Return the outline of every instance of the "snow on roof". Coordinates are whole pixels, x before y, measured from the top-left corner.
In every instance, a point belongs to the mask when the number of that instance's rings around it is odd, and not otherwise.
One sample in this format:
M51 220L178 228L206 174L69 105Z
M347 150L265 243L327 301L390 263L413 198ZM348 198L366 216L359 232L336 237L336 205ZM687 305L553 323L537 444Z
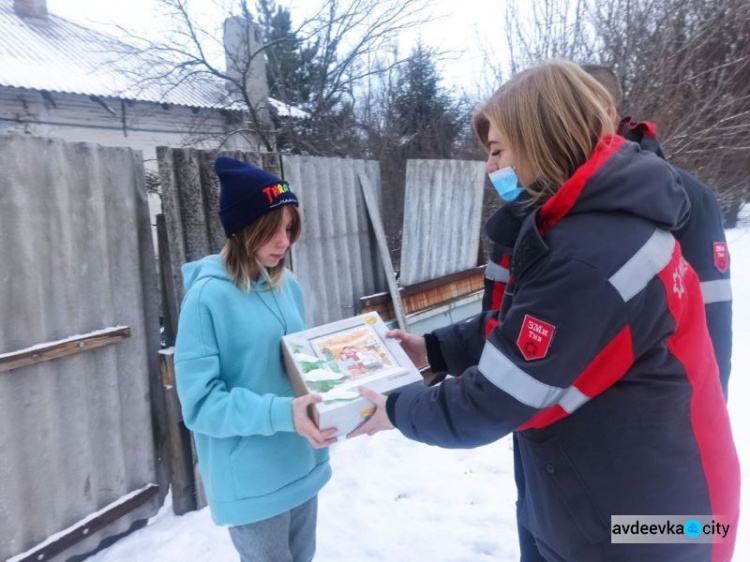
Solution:
M226 107L226 90L221 82L208 80L175 86L171 83L159 84L151 81L147 84L140 83L135 76L148 62L136 55L123 55L124 44L108 36L83 27L51 14L43 18L20 18L13 10L13 0L0 0L0 86L109 97L204 108Z
M286 117L299 118L304 119L310 116L308 112L271 97L268 98L269 103L279 116Z

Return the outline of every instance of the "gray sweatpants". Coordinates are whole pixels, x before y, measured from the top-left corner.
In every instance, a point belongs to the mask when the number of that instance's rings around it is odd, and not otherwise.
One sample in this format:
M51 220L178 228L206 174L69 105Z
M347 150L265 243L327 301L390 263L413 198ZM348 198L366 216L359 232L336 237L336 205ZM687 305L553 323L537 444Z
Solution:
M241 562L310 562L313 558L316 546L317 502L317 495L305 503L291 510L270 518L246 525L229 527L229 533L233 543L240 555Z

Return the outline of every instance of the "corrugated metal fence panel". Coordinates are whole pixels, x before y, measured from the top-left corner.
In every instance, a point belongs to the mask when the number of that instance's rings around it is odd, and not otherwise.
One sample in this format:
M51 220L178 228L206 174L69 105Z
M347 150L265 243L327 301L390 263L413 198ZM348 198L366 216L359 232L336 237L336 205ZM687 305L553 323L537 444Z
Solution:
M118 343L0 374L0 559L23 552L123 496L153 481L167 488L155 459L149 385L158 379L157 355L159 339L157 286L141 155L127 149L109 149L86 144L10 135L0 137L0 305L0 353L13 352L34 345L117 325L131 326L133 336ZM93 549L103 537L124 532L134 521L154 514L158 501L153 500L65 552L65 557Z
M479 246L484 178L484 162L445 160L409 160L407 164L406 177L404 218L400 270L400 285L406 286L440 277L476 266Z
M359 173L364 173L376 190L379 202L381 200L379 163L372 161L285 155L282 160L284 176L300 199L303 228L301 239L292 249L292 267L303 289L307 308L308 323L313 326L352 316L358 312L359 300L362 296L385 290L387 285L358 178Z

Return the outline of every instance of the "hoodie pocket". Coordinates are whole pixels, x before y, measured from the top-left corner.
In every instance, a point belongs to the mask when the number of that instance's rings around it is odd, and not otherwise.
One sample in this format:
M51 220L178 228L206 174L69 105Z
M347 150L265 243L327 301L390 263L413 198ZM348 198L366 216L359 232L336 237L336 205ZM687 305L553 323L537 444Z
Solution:
M315 468L314 450L304 439L295 433L280 433L269 436L256 436L244 437L230 456L231 471L236 497L240 499L268 495L306 476Z
M526 484L526 492L521 515L530 530L553 549L565 555L576 552L587 543L593 545L608 541L610 537L609 523L603 515L591 491L557 437L552 437L542 442L531 441L521 434L519 439Z

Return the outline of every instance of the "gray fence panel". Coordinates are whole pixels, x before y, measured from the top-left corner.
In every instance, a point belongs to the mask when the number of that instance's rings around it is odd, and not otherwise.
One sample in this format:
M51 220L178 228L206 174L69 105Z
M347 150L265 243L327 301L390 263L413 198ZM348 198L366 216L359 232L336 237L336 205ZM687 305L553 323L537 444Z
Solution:
M447 275L476 266L479 247L484 177L484 166L482 162L447 160L409 160L407 164L405 201L400 273L400 285L406 286Z
M0 137L0 296L0 353L10 353L31 346L118 325L131 326L131 338L108 346L0 373L0 560L25 551L125 495L153 481L161 486L161 495L65 552L65 558L95 548L103 538L125 532L135 521L152 515L166 492L164 467L156 461L150 395L158 374L158 293L141 154L128 150L13 135Z
M357 314L360 297L386 290L386 281L358 179L358 173L365 173L377 191L380 200L380 170L378 162L358 160L285 155L282 160L285 180L289 182L299 197L303 223L303 232L300 240L292 249L293 269L302 286L306 301L308 321L311 326L330 322Z

